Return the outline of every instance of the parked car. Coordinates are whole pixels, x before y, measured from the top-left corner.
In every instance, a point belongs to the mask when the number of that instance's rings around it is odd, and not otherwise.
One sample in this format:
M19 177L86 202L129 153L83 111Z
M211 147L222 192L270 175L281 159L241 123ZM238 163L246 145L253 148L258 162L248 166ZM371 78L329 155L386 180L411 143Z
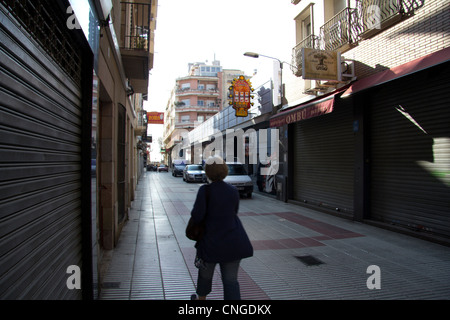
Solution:
M160 172L168 172L168 167L166 165L162 164L158 167L157 171Z
M147 167L147 171L157 171L157 166L153 164L148 164Z
M206 175L204 170L203 169L202 165L186 165L186 166L183 171L183 180L189 182L193 181L196 182L206 182Z
M91 159L91 175L94 176L96 175L96 159Z
M172 175L173 176L179 176L177 175L183 176L183 171L186 166L187 165L181 164L177 164L173 166Z
M253 197L252 196L253 188L253 182L246 170L244 164L237 162L227 162L228 170L228 174L224 181L236 187L241 195L244 194L249 198Z

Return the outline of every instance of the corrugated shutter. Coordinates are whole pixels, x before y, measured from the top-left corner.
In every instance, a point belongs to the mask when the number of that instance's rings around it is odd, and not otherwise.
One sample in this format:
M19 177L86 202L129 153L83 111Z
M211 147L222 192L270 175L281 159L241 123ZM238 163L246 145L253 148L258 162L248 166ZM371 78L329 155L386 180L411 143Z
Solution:
M353 114L351 99L347 100L336 98L333 112L328 114L302 121L292 124L290 139L293 143L292 172L293 199L302 202L352 214L353 208L354 147Z
M0 39L0 228L0 299L72 299L81 298L81 290L67 290L66 281L69 276L66 272L69 265L82 266L82 203L81 167L82 139L82 108L80 83L75 84L35 40L1 10L6 10L0 3ZM48 28L61 28L48 24ZM60 46L60 54L66 53Z
M450 236L450 85L448 78L450 70L450 63L446 63L392 82L370 92L371 106L371 219L420 230L428 231L438 235Z

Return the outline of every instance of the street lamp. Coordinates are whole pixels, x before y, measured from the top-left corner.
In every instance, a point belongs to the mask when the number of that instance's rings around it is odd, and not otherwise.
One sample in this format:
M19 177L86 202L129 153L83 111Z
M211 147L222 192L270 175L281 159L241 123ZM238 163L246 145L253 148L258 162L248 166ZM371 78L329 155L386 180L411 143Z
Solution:
M281 174L282 192L280 192L280 197L282 197L283 201L286 202L288 201L287 190L287 186L288 166L287 162L288 156L288 152L287 148L283 148L284 150L284 159L277 159L285 164L282 168L283 173ZM283 106L285 98L284 99L284 94L282 78L283 63L287 63L276 58L256 53L252 52L245 52L244 55L245 56L253 58L259 58L260 56L272 59L278 61L280 66L280 73L281 95L281 107ZM287 139L287 126L285 125L283 130L286 133L285 138L280 138L279 142L282 146L282 141L287 142L286 137ZM281 178L275 177L276 181Z
M265 55L252 52L245 52L244 55L245 56L249 57L254 58L264 57L275 60L279 62L280 70L280 84L281 102L281 106L282 108L285 99L284 96L283 83L282 79L283 67L283 63L287 63L286 62L282 62L280 59L268 56Z

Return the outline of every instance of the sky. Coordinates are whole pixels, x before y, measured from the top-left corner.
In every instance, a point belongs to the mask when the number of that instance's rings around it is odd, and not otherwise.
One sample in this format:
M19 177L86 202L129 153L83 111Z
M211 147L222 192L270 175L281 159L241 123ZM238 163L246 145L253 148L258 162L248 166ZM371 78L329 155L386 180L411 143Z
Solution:
M239 69L244 71L246 75L253 75L256 69L257 73L252 79L252 86L255 88L274 77L273 73L275 60L262 57L256 59L243 56L244 52L250 51L276 58L291 63L291 51L295 44L295 25L294 21L296 8L289 0L229 0L225 1L217 0L159 0L155 36L155 51L153 68L150 72L148 101L144 103L144 110L164 112L171 91L175 84L176 78L186 76L188 71L188 64L192 62L211 62L215 59L220 61L221 66L225 69ZM155 142L162 134L162 125L149 125L149 132ZM153 152L159 146L153 143L152 146Z

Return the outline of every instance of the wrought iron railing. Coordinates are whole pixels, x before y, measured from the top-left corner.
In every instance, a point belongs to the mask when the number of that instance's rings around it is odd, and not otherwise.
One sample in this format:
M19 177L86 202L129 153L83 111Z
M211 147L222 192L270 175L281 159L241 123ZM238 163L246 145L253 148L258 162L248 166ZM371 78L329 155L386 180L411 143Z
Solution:
M292 50L292 58L291 69L293 73L297 76L301 76L302 72L302 48L313 48L318 49L319 47L319 37L314 35L310 35L307 37L295 46Z
M327 21L320 29L321 39L321 43L320 48L323 50L336 50L345 45L348 44L356 43L361 29L356 9L347 7Z
M361 35L372 30L379 30L388 27L393 23L400 20L404 16L410 15L424 4L424 0L357 0L357 6L359 14L361 27Z
M150 4L127 2L121 2L122 20L122 37L123 41L122 46L124 49L141 50L149 51L150 37L151 8Z
M0 2L10 14L16 18L23 28L30 34L55 61L67 74L71 78L79 85L81 84L81 58L79 46L72 38L72 29L68 28L69 21L58 9L60 8L56 6L52 0L0 0Z
M348 7L344 9L329 20L320 28L320 37L311 35L295 46L292 51L292 64L291 69L296 76L302 76L302 48L314 48L324 50L336 50L341 49L347 45L347 49L350 48L362 38L369 37L377 32L387 28L397 21L406 16L412 15L415 11L424 5L424 0L356 0L357 4L355 8Z

